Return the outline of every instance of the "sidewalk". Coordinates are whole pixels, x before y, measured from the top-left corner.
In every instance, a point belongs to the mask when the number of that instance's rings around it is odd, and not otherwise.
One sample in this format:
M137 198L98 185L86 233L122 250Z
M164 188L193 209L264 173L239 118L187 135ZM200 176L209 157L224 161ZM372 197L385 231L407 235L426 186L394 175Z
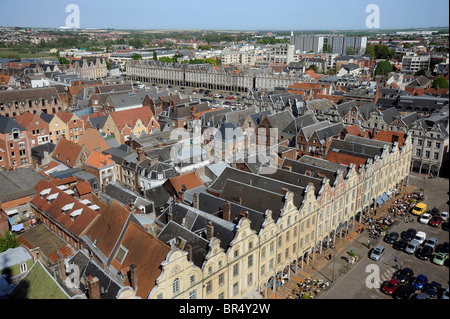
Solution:
M348 253L351 249L358 256L358 260L367 254L368 250L366 240L361 237L367 237L366 226L355 221L354 229L345 236L336 240L336 249L329 249L321 254L316 254L314 260L310 259L309 265L304 264L302 269L299 268L297 272L291 274L291 278L281 287L275 292L270 292L267 297L270 299L286 299L292 293L293 289L297 287L297 283L301 283L308 279L313 280L317 280L321 279L325 282L332 282L333 272L334 267L335 281L353 267L348 261ZM393 197L377 208L377 214L374 219L390 215L387 210L397 199L403 197L406 193L411 192L417 188L414 186L405 187L397 196ZM365 230L360 234L355 230L362 228ZM327 259L330 252L332 256L331 260ZM372 247L377 243L372 241Z

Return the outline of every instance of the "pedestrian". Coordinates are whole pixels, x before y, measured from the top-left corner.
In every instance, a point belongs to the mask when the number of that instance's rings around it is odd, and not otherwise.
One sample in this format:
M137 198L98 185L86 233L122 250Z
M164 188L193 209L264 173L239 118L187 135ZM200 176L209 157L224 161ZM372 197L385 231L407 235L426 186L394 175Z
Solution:
M332 255L330 253L329 256L329 260L331 260Z
M403 265L403 260L400 265L400 271L402 269Z
M370 239L368 239L367 245L370 250Z

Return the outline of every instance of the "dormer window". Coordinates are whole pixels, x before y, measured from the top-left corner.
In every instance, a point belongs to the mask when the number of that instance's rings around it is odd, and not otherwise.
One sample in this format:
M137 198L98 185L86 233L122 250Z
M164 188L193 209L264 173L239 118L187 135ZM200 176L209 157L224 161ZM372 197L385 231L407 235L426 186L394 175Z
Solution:
M47 188L49 189L46 189L40 192L41 197L42 199L47 195L50 193L51 189L52 188Z
M54 193L56 194L52 194L47 197L47 200L49 204L55 199L58 197L59 193Z
M66 205L62 208L62 212L65 214L67 214L67 212L73 208L74 204L75 203L71 203Z
M76 210L71 213L70 214L72 220L74 220L80 215L81 215L83 208L79 208L81 209Z
M116 254L115 258L121 265L124 260L128 252L128 250L124 247L121 245L118 250L117 254Z

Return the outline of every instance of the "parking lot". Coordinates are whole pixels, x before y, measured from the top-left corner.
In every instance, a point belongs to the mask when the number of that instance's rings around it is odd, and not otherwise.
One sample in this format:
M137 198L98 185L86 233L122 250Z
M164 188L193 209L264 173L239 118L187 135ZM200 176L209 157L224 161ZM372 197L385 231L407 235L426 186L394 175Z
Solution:
M428 282L435 281L443 285L437 298L440 298L443 292L449 285L449 260L442 266L436 264L429 260L421 260L414 254L408 254L403 251L394 249L392 244L385 243L382 238L375 242L371 241L371 249L367 248L368 233L364 233L347 249L353 249L363 257L349 272L330 287L327 292L322 295L320 299L392 299L392 296L385 294L376 285L388 281L397 270L394 266L412 269L415 277L421 274L427 276ZM424 201L430 210L435 207L441 211L448 210L448 194L449 188L448 179L439 178L424 181L423 177L417 174L411 174L409 185L414 185L419 188L425 186L425 196ZM413 221L408 223L398 217L396 224L387 229L387 233L396 232L400 235L409 228L425 232L427 239L433 237L437 238L438 245L449 241L449 233L440 226L436 227L418 222L419 217L407 213ZM385 246L385 253L378 262L369 258L371 250L378 245ZM394 261L397 256L397 262Z

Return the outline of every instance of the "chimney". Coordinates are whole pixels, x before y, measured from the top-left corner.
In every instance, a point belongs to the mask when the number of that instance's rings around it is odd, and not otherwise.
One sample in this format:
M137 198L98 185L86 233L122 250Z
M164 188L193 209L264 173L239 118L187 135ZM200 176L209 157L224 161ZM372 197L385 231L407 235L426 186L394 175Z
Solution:
M93 277L90 275L89 274L88 285L88 291L89 299L100 299L100 283L97 277Z
M340 138L341 140L345 140L345 138L347 134L347 130L343 129L345 130L342 130L340 134Z
M289 171L292 171L292 165L291 164L287 164L285 168Z
M398 144L399 140L399 136L395 134L393 134L392 137L392 143L393 143L397 142Z
M173 219L172 205L170 205L168 209L167 222L172 221Z
M285 187L284 186L281 190L283 196L285 196L287 194L288 190L289 189Z
M193 196L193 207L197 209L199 209L199 195L198 193L194 193Z
M213 237L214 237L214 227L211 221L206 225L206 239L209 240Z
M138 149L137 151L138 159L139 162L143 160L144 160L145 156L145 155L142 149Z
M131 264L133 265L130 265L130 282L131 286L135 292L137 292L138 286L137 270L137 266L135 264Z
M184 203L184 191L179 191L178 194L180 196L178 196L181 203Z
M223 209L223 214L222 218L227 221L230 221L231 213L231 205L229 201L226 201L224 206Z
M58 250L57 256L58 258L58 269L61 281L64 282L65 282L66 278L66 270L63 255L60 254Z
M188 244L186 246L187 255L187 259L188 261L192 261L192 255L193 251L192 249L192 245Z

